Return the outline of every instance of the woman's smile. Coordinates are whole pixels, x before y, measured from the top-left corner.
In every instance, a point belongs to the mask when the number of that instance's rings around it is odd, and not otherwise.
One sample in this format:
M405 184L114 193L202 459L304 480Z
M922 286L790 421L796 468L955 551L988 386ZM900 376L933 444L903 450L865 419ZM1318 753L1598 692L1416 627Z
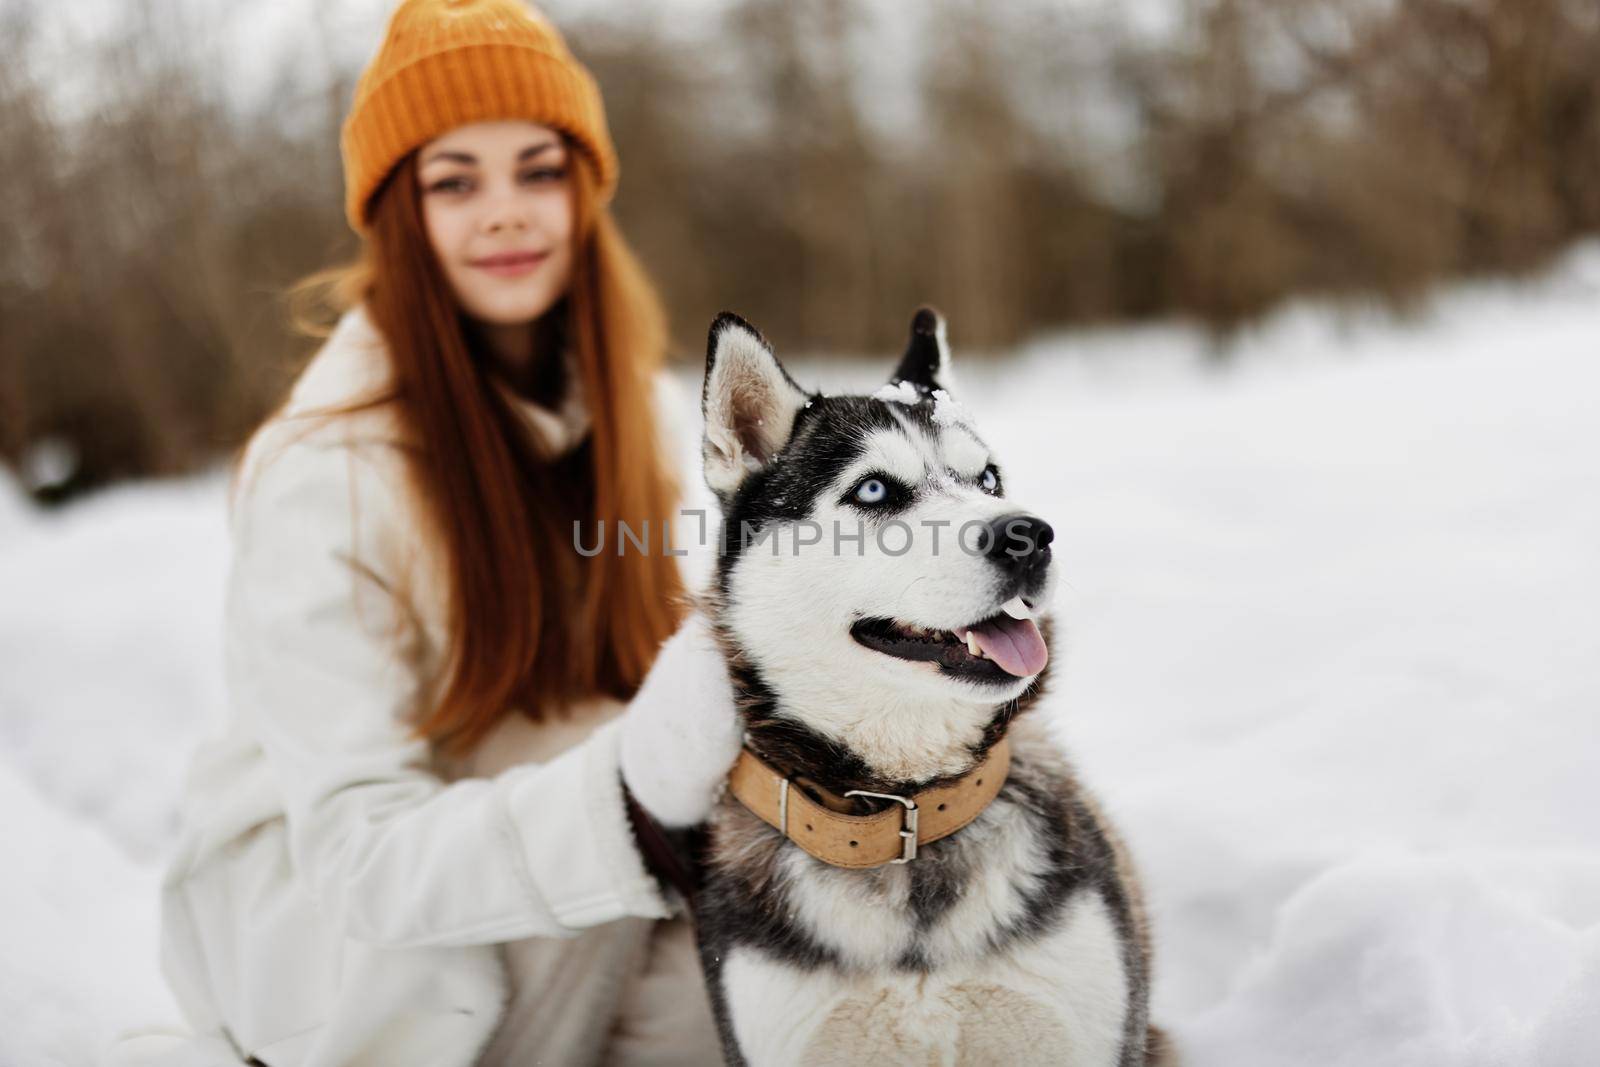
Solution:
M506 252L469 261L469 265L498 277L510 278L522 276L534 270L549 257L549 252L529 252Z

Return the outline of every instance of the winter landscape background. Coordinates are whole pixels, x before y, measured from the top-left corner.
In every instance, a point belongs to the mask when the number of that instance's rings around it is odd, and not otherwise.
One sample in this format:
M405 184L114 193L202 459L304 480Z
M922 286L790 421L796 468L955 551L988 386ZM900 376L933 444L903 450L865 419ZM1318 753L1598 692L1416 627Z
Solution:
M1056 524L1060 585L1057 687L1046 712L1131 842L1149 890L1159 948L1155 1008L1193 1067L1589 1067L1600 1049L1600 444L1600 246L1589 245L1537 283L1459 286L1406 325L1308 304L1287 308L1250 335L1225 373L1214 369L1201 332L1175 323L1047 337L1005 362L958 370L961 391L1008 467L1008 490ZM156 966L156 881L188 752L224 715L218 624L227 550L221 472L190 479L123 485L56 512L34 508L9 481L0 485L0 845L10 868L0 884L0 1060L9 1067L86 1063L115 1030L174 1018ZM889 366L797 361L801 381L833 391L874 386Z
M663 292L680 358L697 360L712 316L735 308L786 350L880 353L901 342L911 308L932 302L958 327L970 362L1001 354L1043 333L1182 315L1206 327L1222 360L1239 331L1291 299L1311 295L1414 311L1438 283L1473 277L1530 277L1600 223L1600 4L1586 0L678 0L631 5L592 0L542 2L597 77L624 170L614 210ZM7 165L0 217L0 452L34 496L56 501L128 478L192 474L238 443L274 405L312 345L292 328L283 293L300 277L354 257L358 245L342 216L339 135L359 72L377 46L392 0L73 0L0 0L0 137ZM327 322L326 308L300 306L302 317Z

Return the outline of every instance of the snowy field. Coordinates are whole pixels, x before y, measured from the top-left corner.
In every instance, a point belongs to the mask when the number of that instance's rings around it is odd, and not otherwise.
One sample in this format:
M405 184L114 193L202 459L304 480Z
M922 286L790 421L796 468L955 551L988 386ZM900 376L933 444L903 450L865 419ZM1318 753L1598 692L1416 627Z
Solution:
M1220 1067L1436 1065L1582 1067L1600 1063L1600 248L1587 248L1538 285L1461 287L1408 326L1311 307L1284 312L1247 340L1228 368L1208 371L1201 339L1176 325L1048 338L1003 364L957 365L961 391L1007 465L1009 492L1054 522L1062 574L1053 715L1079 766L1131 841L1148 886L1158 941L1157 1017L1177 1036L1187 1064ZM0 810L0 1066L86 1064L117 1028L174 1018L156 966L156 883L187 753L223 712L217 620L227 553L221 473L191 481L123 487L50 515L28 508L11 482L0 481ZM831 391L877 383L858 370L804 362L796 376Z

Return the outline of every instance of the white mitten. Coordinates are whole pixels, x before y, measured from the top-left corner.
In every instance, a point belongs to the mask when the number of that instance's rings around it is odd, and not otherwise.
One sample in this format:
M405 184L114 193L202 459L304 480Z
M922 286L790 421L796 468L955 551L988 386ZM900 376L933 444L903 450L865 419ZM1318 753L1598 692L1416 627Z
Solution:
M743 726L734 704L734 695L724 659L702 614L694 611L664 645L646 678L622 716L621 771L624 783L641 806L665 828L681 829L705 821L742 746Z

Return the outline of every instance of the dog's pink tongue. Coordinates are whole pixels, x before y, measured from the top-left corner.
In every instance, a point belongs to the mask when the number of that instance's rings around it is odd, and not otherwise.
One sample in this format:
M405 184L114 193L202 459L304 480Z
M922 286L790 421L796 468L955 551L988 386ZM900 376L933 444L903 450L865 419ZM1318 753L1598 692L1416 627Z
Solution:
M1035 674L1045 666L1048 658L1048 651L1038 628L1031 619L1016 620L1004 615L999 620L973 629L972 633L980 649L992 660L1008 673L1021 677Z

